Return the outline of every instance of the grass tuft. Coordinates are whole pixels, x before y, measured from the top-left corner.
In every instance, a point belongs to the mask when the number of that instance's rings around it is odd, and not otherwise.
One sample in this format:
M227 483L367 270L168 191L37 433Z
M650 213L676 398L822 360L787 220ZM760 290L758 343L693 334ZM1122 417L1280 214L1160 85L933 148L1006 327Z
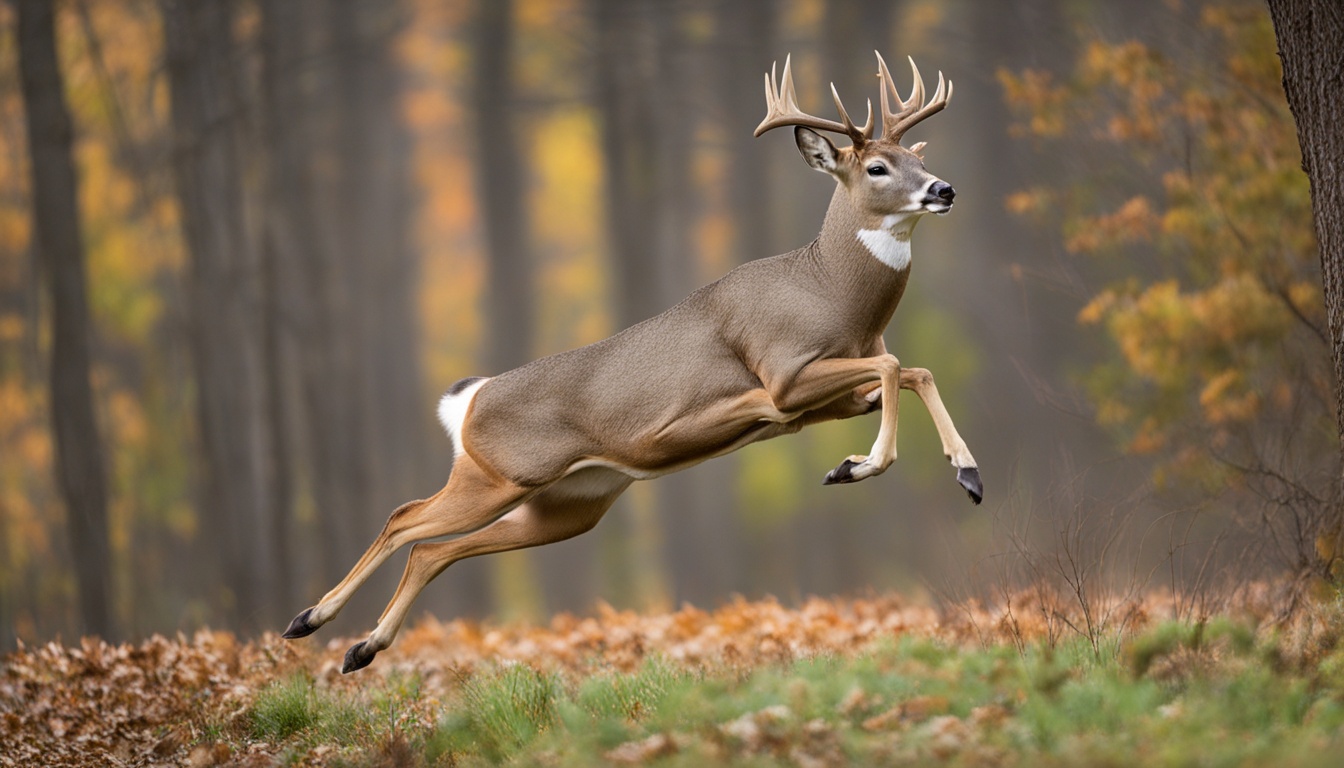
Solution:
M506 759L547 730L556 721L558 700L563 689L557 676L539 671L522 664L514 664L490 672L480 673L468 680L462 688L462 708L445 718L431 746L435 753L477 751L496 762Z
M1126 653L1131 671L1137 677L1143 677L1158 661L1171 660L1180 655L1191 656L1216 649L1235 656L1245 656L1255 650L1255 633L1248 625L1219 618L1212 621L1189 624L1178 622L1164 623L1132 639L1127 646Z
M281 741L317 725L320 716L318 703L311 680L303 676L294 676L267 686L258 696L250 711L251 736L260 740Z
M294 738L301 744L324 744L345 747L368 741L380 732L373 720L373 709L364 702L317 688L311 678L304 675L297 675L269 685L258 695L248 713L249 733L253 739L271 742L281 742Z
M602 674L589 678L580 685L576 698L578 704L595 718L618 718L634 723L642 721L652 714L674 685L690 676L661 657L649 658L634 674Z

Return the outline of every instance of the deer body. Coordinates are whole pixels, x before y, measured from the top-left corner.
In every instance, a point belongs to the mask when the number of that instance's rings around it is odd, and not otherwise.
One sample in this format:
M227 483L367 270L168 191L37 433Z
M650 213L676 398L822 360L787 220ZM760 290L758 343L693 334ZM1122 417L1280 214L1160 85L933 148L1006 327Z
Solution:
M884 265L862 243L847 206L844 195L837 194L821 238L795 252L744 264L667 311L595 344L544 358L487 380L476 392L461 437L468 455L523 486L541 486L564 475L570 468L592 460L627 469L636 480L666 474L749 443L792 432L809 423L868 412L875 406L861 397L839 403L790 403L788 388L806 366L819 359L872 357L884 352L881 335L898 304L910 271ZM756 391L780 413L725 421L714 417ZM585 414L576 425L574 412Z
M798 431L808 424L881 411L880 430L869 454L848 457L826 476L825 483L854 482L883 472L896 457L897 393L903 388L915 391L932 414L944 451L976 504L983 493L975 461L954 428L927 370L905 368L886 351L882 336L905 290L911 267L910 235L921 215L951 210L952 188L927 172L918 156L897 143L903 130L944 106L942 77L933 100L925 105L917 69L911 97L889 110L890 75L879 57L886 136L873 141L871 113L863 129L853 125L836 98L843 122L826 121L797 112L788 62L778 91L767 79L768 117L757 132L794 124L798 148L811 166L835 178L837 184L819 238L798 250L740 266L665 312L595 344L541 359L495 377L463 380L451 388L440 404L440 417L454 442L456 458L446 487L430 499L403 504L345 580L291 623L285 637L304 637L332 618L373 571L403 544L453 534L468 534L456 539L415 545L398 591L369 638L349 649L343 671L359 669L390 644L420 590L449 564L465 557L559 541L589 530L632 482L673 472L758 441ZM839 149L809 127L849 134L855 146Z

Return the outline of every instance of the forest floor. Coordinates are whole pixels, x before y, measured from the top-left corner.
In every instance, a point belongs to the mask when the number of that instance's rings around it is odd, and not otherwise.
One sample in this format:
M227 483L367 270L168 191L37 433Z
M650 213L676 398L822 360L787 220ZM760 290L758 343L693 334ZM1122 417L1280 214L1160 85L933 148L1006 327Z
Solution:
M343 677L338 671L349 639L287 642L271 634L247 643L220 631L114 646L96 640L22 648L0 660L0 766L69 765L374 765L378 766L491 765L790 765L808 768L849 765L1111 765L1292 766L1337 765L1344 750L1344 602L1335 591L1307 601L1286 620L1275 614L1276 592L1267 588L1203 621L1174 621L1194 607L1157 596L1081 609L1039 592L1023 592L994 610L967 604L942 612L893 597L809 601L796 608L738 600L710 612L689 608L650 616L601 608L593 617L558 616L545 626L424 621L407 631L367 669Z

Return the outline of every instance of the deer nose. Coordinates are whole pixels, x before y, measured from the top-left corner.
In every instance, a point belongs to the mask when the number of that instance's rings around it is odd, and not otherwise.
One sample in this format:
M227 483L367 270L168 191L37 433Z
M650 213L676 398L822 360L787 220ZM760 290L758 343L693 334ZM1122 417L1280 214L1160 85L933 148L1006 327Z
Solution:
M952 202L955 195L955 191L952 186L942 181L935 181L931 186L929 190L929 194L942 200L948 203Z

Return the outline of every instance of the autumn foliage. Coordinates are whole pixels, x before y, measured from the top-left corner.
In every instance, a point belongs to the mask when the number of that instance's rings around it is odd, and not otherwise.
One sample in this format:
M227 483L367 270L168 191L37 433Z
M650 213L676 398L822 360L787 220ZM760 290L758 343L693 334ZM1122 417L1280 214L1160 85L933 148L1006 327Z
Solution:
M642 614L603 607L593 616L558 615L547 625L422 621L372 668L346 677L338 673L346 641L291 643L270 635L247 643L214 631L116 646L95 639L22 648L0 660L0 765L348 765L447 765L537 761L565 765L642 764L677 755L700 764L733 764L751 757L832 767L877 759L885 764L1090 762L1155 727L1167 729L1166 747L1207 749L1206 727L1248 732L1264 719L1277 724L1264 749L1307 749L1338 721L1344 624L1338 605L1325 601L1276 619L1282 588L1251 584L1218 617L1195 624L1171 623L1171 599L1156 592L1130 602L1128 628L1109 638L1110 651L1093 656L1083 638L1052 635L1050 615L1082 625L1078 606L1056 596L1027 593L1011 596L1018 606L965 604L934 610L891 596L844 600L810 599L797 608L738 599L715 609ZM1234 709L1198 711L1199 703L1221 698ZM1246 763L1234 740L1214 751ZM1222 696L1221 685L1235 686L1247 696ZM1272 655L1274 673L1260 674Z
M342 677L339 672L345 641L337 638L325 646L287 642L270 633L256 642L241 642L229 633L202 631L190 636L155 637L136 645L114 645L91 637L69 646L53 642L7 655L0 670L0 765L17 765L35 758L45 764L95 765L107 760L154 762L181 759L192 745L210 738L210 724L239 725L257 692L290 674L311 673L326 686L349 692L369 684L368 676ZM813 599L794 611L773 601L749 602L740 599L710 613L688 606L674 613L646 615L604 607L593 617L556 616L547 626L490 626L467 621L426 620L406 632L380 662L378 675L416 675L429 699L445 699L475 670L504 662L520 663L539 669L586 675L601 670L630 672L655 655L692 669L727 666L744 669L824 654L853 654L877 640L911 632L926 634L938 632L937 612L892 597L870 600L832 601ZM263 756L271 751L263 744L256 753Z
M1196 480L1211 490L1248 469L1301 472L1317 469L1310 456L1329 436L1330 371L1323 329L1324 316L1308 186L1284 94L1271 25L1262 8L1212 4L1200 12L1198 35L1188 47L1210 55L1204 64L1136 42L1086 41L1073 71L1061 79L1043 71L1000 72L1008 101L1018 107L1017 133L1080 171L1068 185L1026 189L1008 198L1009 209L1059 228L1066 250L1083 260L1082 271L1098 284L1078 314L1080 323L1098 328L1116 352L1100 356L1084 375L1100 423L1115 430L1132 453L1160 455L1159 481ZM1293 442L1294 450L1267 447Z
M1329 494L1321 470L1334 453L1319 281L1307 186L1281 85L1270 24L1260 6L1229 0L1190 14L1182 3L1162 4L1197 25L1182 47L1085 36L1069 68L1000 73L1018 137L1040 150L1043 182L1010 196L1007 208L1056 235L1083 287L1071 314L1104 348L1061 353L1091 396L1096 418L1132 454L1152 459L1160 487L1199 507L1254 490L1288 523L1259 538L1302 561L1315 518ZM109 456L111 583L117 617L130 637L168 628L276 626L340 577L388 511L442 482L449 460L442 435L405 463L370 447L356 469L377 476L388 496L334 515L315 488L320 419L301 415L314 392L288 382L291 492L279 526L292 540L290 568L251 603L225 583L235 568L214 534L243 527L203 514L207 489L190 340L189 255L172 178L173 145L161 6L145 0L58 3L57 34L72 116L93 310L94 397ZM0 5L0 626L29 645L6 659L0 686L0 764L37 758L142 762L233 760L199 748L246 730L257 696L289 674L323 690L348 692L358 685L335 674L345 642L297 647L207 631L132 645L35 643L79 625L43 381L50 342L34 262L11 4ZM500 558L489 588L455 568L444 587L541 620L548 600L585 600L597 591L616 604L656 603L688 587L795 595L901 583L1002 559L1004 521L1015 514L1051 525L1048 495L1003 462L1004 516L952 514L923 485L945 468L924 415L904 409L902 462L883 482L824 496L809 472L871 436L873 425L854 422L753 448L664 498L665 485L643 486L563 563ZM1040 586L1017 595L1017 611L978 607L944 615L894 599L810 601L794 611L769 601L647 615L607 609L588 619L561 615L544 627L428 621L408 631L379 667L415 677L433 696L461 689L459 677L509 660L577 678L598 669L634 674L654 655L690 669L738 668L865 652L876 642L913 634L964 643L1046 644L1071 635L1059 597ZM403 79L383 116L404 140L407 203L395 231L414 241L414 295L396 303L424 403L398 402L432 430L432 394L480 368L490 332L480 312L488 274L470 140L473 3L356 3L393 14L376 50ZM621 255L604 238L606 145L591 76L594 21L587 2L520 0L515 7L518 155L524 171L538 317L530 358L598 340L620 326L611 266ZM729 11L756 4L625 4L671 11L664 29L624 23L686 66L685 81L651 79L689 149L665 165L686 175L682 212L646 227L650 242L682 238L686 247L636 264L694 285L712 280L740 260L803 244L814 232L829 186L788 176L789 142L750 145L770 158L770 175L753 176L738 165L760 106L757 61L744 74L752 102L717 91L739 46ZM1045 424L1027 434L991 427L1033 420L974 418L1036 413L1012 392L982 324L1001 320L1002 298L958 292L993 285L1011 252L958 253L971 224L956 215L920 230L933 244L887 341L906 363L935 367L950 408L971 414L968 432L1000 454L1043 454L1059 440ZM916 1L897 15L880 3L810 1L774 4L769 53L832 57L868 16L830 11L881 9L890 29L865 30L924 61L973 6ZM325 2L300 4L321 23L285 78L310 129L308 180L332 198L342 154L331 150L342 99ZM960 91L946 131L930 144L929 169L951 167L969 208L994 175L973 166L998 136L976 120L992 96L974 102ZM236 3L238 86L257 98L261 9L285 3ZM249 151L242 174L254 246L270 237L266 160ZM730 719L753 755L770 753L778 712L763 706ZM261 112L250 102L228 126L251 151L264 146ZM1106 606L1129 627L1172 612L1147 598ZM291 365L314 331L290 317L281 357ZM770 211L759 231L748 231L740 197ZM370 357L344 361L377 380L389 366ZM258 737L247 745L263 761L279 751ZM682 742L665 734L645 747L678 751ZM863 722L899 707L855 707ZM347 539L344 553L319 539L335 530ZM975 79L939 62L972 95ZM685 286L660 280L671 304ZM1069 513L1097 520L1097 508L1081 505Z

